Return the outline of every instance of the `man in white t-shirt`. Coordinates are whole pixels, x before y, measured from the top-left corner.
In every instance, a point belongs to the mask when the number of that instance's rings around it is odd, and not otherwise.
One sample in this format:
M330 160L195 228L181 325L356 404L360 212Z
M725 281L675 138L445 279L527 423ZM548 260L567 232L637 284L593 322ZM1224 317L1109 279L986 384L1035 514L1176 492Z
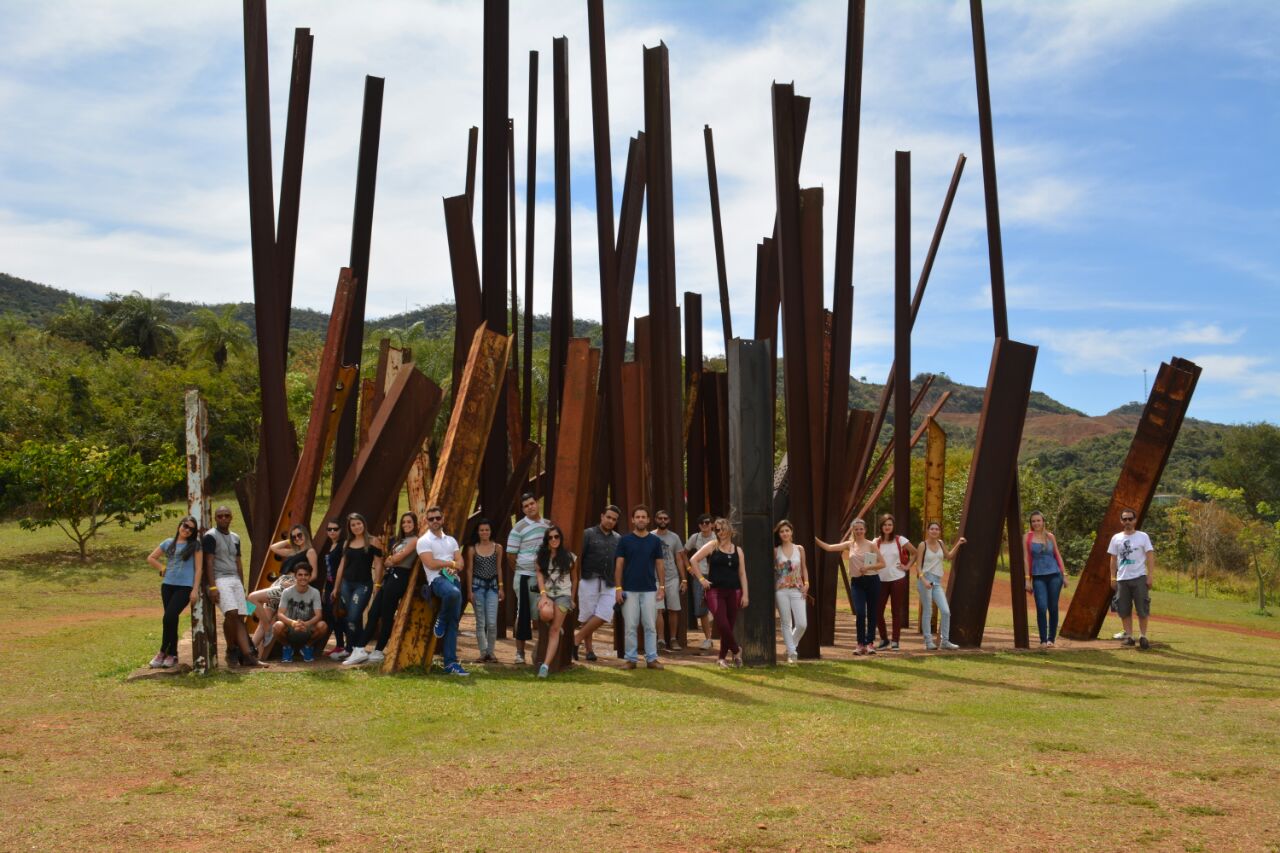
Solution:
M1147 632L1155 558L1154 550L1148 535L1136 529L1136 512L1129 507L1121 511L1122 532L1113 535L1109 545L1111 585L1116 594L1116 605L1123 624L1122 645L1134 647L1135 641L1132 636L1132 610L1137 609L1140 635L1136 644L1145 650L1150 647Z
M442 640L441 652L444 662L444 671L449 675L464 676L470 675L459 663L457 657L457 639L462 597L457 579L462 563L459 545L455 538L443 532L443 512L440 506L431 506L425 512L428 531L418 539L416 549L425 571L427 579L426 587L439 601L438 615L434 625L434 635Z

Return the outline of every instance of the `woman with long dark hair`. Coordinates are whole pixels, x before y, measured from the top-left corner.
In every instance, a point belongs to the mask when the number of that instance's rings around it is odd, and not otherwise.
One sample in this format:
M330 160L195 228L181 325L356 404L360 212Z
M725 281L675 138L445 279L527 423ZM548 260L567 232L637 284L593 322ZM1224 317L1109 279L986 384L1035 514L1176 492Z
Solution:
M417 557L416 547L419 534L419 524L415 512L407 511L400 517L397 533L388 545L383 574L380 581L375 579L375 591L373 605L370 611L369 626L378 625L376 648L368 658L368 663L377 664L384 660L384 650L390 638L401 599L407 589Z
M553 523L546 531L536 556L537 576L539 591L537 610L539 618L548 624L548 636L545 655L538 672L538 678L546 678L549 674L549 666L558 651L561 630L568 613L573 609L573 584L572 567L577 557L564 546L563 531Z
M147 562L162 575L161 597L164 609L160 650L148 665L153 668L170 668L177 664L178 625L181 614L189 604L194 605L201 580L203 562L198 533L198 523L194 517L188 516L180 521L173 536L164 540L147 556Z
M857 517L851 524L848 537L840 543L829 544L815 538L815 544L827 552L847 552L851 591L856 620L857 646L856 655L875 654L874 642L875 628L873 609L879 600L881 581L878 572L884 562L874 540L866 539L866 525L863 519Z
M345 611L338 615L339 602L335 600L334 594L337 590L336 575L344 550L344 543L342 539L342 527L339 519L334 518L326 520L324 527L328 547L324 554L325 568L324 582L321 596L322 604L322 619L332 632L336 646L328 653L331 659L340 660L347 655L346 642Z
M721 667L729 667L727 659L730 655L734 666L742 667L741 649L734 634L737 612L750 604L743 550L734 543L734 529L726 518L717 518L713 524L715 539L702 546L691 558L691 569L706 593L706 601L720 634L720 649L717 663Z
M878 649L898 649L901 630L908 621L908 570L916 555L916 548L905 536L897 535L895 517L887 512L880 518L880 536L875 540L884 565L879 571L881 582L879 598L876 608L878 629L881 640ZM884 612L886 604L891 602L892 642L889 638Z
M481 518L477 521L472 537L464 553L464 563L466 575L463 586L466 591L467 601L473 605L476 623L476 634L481 662L496 661L495 650L498 622L498 607L504 596L500 568L503 564L503 550L501 545L493 540L493 525L489 519Z
M311 578L317 577L318 559L309 531L303 525L295 525L290 528L286 539L276 542L269 546L271 553L283 561L277 577L270 586L250 593L247 599L264 612L257 613L258 624L253 640L261 658L267 658L275 639L272 628L277 618L283 591L293 586L295 568L304 561L311 567Z
M1048 530L1044 514L1037 510L1029 515L1029 529L1024 539L1024 564L1030 567L1030 577L1026 583L1026 591L1034 595L1041 646L1052 647L1056 640L1058 624L1059 596L1067 581L1065 566L1056 542L1056 537Z
M951 613L943 586L944 560L953 561L961 546L968 540L961 536L949 551L941 540L942 530L941 523L935 520L927 525L925 538L918 547L911 566L917 573L917 585L922 607L921 626L926 650L934 650L932 630L932 608L936 605L939 615L939 625L938 646L943 649L956 649L960 647L950 641L949 636Z
M336 576L336 589L332 595L341 600L346 609L347 644L344 665L358 665L367 661L370 655L364 648L367 642L363 621L364 614L375 579L381 579L383 553L380 540L368 533L366 517L353 511L346 518L346 542Z
M803 547L794 543L794 528L789 520L783 519L774 527L774 547L775 597L788 663L797 663L797 645L807 628L806 598L809 586L806 555Z

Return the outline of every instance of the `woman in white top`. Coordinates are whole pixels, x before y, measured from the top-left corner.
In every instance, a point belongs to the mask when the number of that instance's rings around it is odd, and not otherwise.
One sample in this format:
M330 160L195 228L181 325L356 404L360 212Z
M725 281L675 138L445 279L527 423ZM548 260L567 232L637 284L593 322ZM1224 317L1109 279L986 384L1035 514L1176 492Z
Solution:
M871 609L878 600L881 581L877 571L884 563L875 542L867 539L865 522L859 517L852 522L848 538L840 543L829 544L815 538L815 543L824 550L830 552L847 552L850 581L850 590L856 617L857 645L856 655L874 654L874 621L871 617Z
M939 646L944 649L960 648L949 640L951 614L943 586L944 560L953 561L959 549L967 540L962 536L948 552L941 540L942 529L939 521L931 521L927 527L925 540L921 542L910 567L917 571L917 586L922 605L921 626L926 649L934 650L931 626L933 603L937 605L940 623Z
M775 597L788 663L797 663L797 644L807 629L807 614L806 601L809 585L806 556L803 547L793 543L794 530L790 520L783 519L774 527L774 543Z
M887 513L880 517L880 535L876 541L885 565L879 572L881 586L877 609L877 625L881 641L877 649L898 649L901 629L908 621L908 569L916 555L916 549L905 536L896 535L895 517ZM886 603L892 602L892 642L887 633L884 612Z

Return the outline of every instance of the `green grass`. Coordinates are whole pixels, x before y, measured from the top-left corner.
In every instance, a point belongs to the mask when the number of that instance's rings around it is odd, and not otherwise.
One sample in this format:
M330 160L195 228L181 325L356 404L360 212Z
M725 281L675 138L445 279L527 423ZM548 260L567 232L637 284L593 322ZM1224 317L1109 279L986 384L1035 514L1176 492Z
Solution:
M1145 654L1104 643L1080 652L912 657L730 672L677 666L660 673L588 668L539 684L529 673L494 667L464 682L348 671L171 678L126 683L123 676L152 655L159 638L158 579L141 558L173 527L168 520L144 534L112 529L98 548L109 558L81 567L39 552L68 548L45 532L31 534L0 524L0 733L0 813L8 817L5 847L30 848L212 849L251 843L266 848L561 849L714 850L867 849L1269 849L1280 845L1280 747L1280 641L1173 623L1157 624L1159 645ZM1241 625L1251 623L1228 603L1164 594L1156 598L1156 610ZM1007 609L992 608L993 623L1008 619Z

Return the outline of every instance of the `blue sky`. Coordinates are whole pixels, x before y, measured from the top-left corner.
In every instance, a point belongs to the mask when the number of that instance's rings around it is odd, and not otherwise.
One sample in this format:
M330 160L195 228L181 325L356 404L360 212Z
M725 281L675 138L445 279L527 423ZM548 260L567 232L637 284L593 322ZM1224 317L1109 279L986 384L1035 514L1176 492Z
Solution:
M1273 335L1280 318L1280 86L1280 4L1265 2L989 2L986 17L1012 335L1040 347L1035 386L1092 415L1142 397L1142 374L1177 354L1205 367L1191 415L1226 422L1276 420L1280 409L1280 356ZM199 301L251 300L244 131L240 3L179 3L0 2L0 107L8 131L0 137L0 270L93 296L133 290ZM269 14L277 182L293 26L310 26L316 38L295 303L325 309L348 250L363 74L387 77L369 298L370 317L451 299L441 197L462 192L467 127L480 121L482 15L478 3L373 2L360 4L271 0ZM705 122L715 129L735 330L750 330L755 244L772 226L774 200L769 103L770 81L791 81L814 100L801 183L826 187L828 291L832 272L845 22L844 3L670 3L607 3L614 176L621 182L628 136L642 126L641 47L666 40L671 56L678 290L703 293L707 352L722 351L701 130ZM957 153L970 157L913 341L913 366L979 385L985 380L992 339L968 3L870 1L868 12L855 274L854 375L882 381L892 356L893 150L913 151L913 268L918 272ZM552 228L551 37L570 39L575 310L580 316L599 317L585 2L512 2L511 109L517 127L518 221L522 230L527 50L541 50L536 309L548 309ZM635 306L648 305L642 244Z

